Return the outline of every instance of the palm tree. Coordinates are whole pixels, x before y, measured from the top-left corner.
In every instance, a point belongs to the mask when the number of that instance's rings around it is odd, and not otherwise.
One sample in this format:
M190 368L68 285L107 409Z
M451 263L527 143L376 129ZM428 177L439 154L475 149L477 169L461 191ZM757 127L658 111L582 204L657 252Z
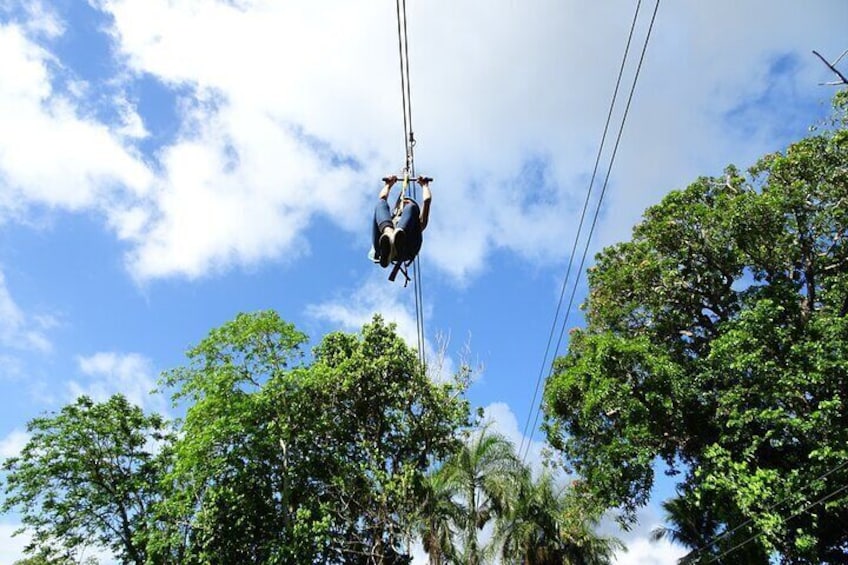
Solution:
M720 565L728 563L765 564L769 562L767 554L759 543L748 543L740 544L739 538L749 539L751 532L748 528L733 532L723 533L723 522L719 520L714 506L704 499L699 502L684 493L678 493L677 497L666 500L662 504L667 520L673 527L661 526L651 531L651 540L656 541L665 539L692 550L678 561L681 565L693 565L701 563L713 563ZM733 547L733 553L722 559L723 552Z
M611 536L599 536L596 531L599 521L596 513L589 511L577 496L573 496L569 493L566 498L562 535L565 541L565 558L563 562L570 565L610 565L616 552L625 548L621 541Z
M496 523L495 538L501 546L501 556L504 563L522 563L526 565L538 565L554 562L560 540L558 518L562 510L562 498L557 494L552 475L548 473L542 474L537 481L533 480L528 470L525 470L515 498L509 509Z
M452 524L460 522L461 507L453 500L454 490L446 480L446 473L440 468L429 474L425 479L423 487L424 492L418 513L416 529L421 538L423 547L429 557L429 565L441 565L446 562L455 562L457 553L454 542L456 534Z
M720 523L711 512L701 507L684 496L680 496L663 501L661 505L666 515L666 520L673 527L659 526L651 532L651 541L667 540L692 550L689 554L680 559L679 563L697 563L712 560L717 556L714 552L716 548L709 545L712 540L717 537L719 533Z
M501 544L501 554L503 563L520 563L524 565L551 565L556 564L603 565L611 563L614 552L623 546L617 539L598 536L594 530L596 523L579 499L571 494L570 490L557 487L553 476L548 472L542 473L537 480L533 480L528 470L524 475L524 479L509 511L497 522L496 537Z
M503 436L484 427L460 448L458 452L446 462L441 470L447 489L452 492L452 498L458 505L457 535L460 542L459 562L469 565L477 565L486 562L485 558L494 547L481 547L478 538L478 533L492 520L503 512L521 481L522 465L515 453L514 445Z

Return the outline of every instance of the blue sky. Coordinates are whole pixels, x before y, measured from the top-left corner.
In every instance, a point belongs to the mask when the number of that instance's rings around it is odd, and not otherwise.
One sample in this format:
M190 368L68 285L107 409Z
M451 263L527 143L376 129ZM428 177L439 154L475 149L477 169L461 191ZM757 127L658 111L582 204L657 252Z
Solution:
M356 330L377 311L398 324L402 334L415 344L414 295L368 261L371 209L383 175L400 170L404 159L394 3L369 0L283 2L204 0L0 0L0 456L14 455L26 439L25 422L84 393L100 398L122 391L149 410L168 410L166 400L146 395L160 371L179 365L187 348L239 312L274 308L317 341L330 330ZM635 2L484 2L408 1L413 122L417 171L433 176L433 209L421 257L426 336L430 355L448 335L446 370L465 360L483 367L468 395L517 443L529 411L568 260ZM848 3L838 0L680 1L661 4L592 247L625 239L644 208L702 175L719 174L728 162L747 168L759 155L785 147L828 113L832 76L810 51L834 58L844 50ZM631 550L619 563L672 563L679 549L647 543L646 533L657 521L654 501L638 528L624 536ZM0 517L0 564L18 559L23 541L9 538L17 517ZM636 30L637 54L654 4L646 1ZM635 69L635 56L624 75L626 89ZM583 323L576 308L567 325Z

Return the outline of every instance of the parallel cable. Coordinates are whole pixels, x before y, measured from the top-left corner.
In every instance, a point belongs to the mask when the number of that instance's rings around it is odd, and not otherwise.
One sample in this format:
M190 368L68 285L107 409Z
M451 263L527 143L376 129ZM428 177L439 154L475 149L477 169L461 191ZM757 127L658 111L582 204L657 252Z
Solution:
M649 26L624 111L602 187L577 271L578 275L573 285L568 305L565 312L565 317L560 328L560 332L554 352L555 358L561 345L576 293L579 275L583 270L592 238L606 192L613 167L633 98L655 21L659 6L661 0L656 0ZM533 428L537 425L540 412L539 407L537 407ZM553 365L551 365L551 375L553 371Z
M403 116L404 136L404 149L407 160L406 167L408 164L409 153L408 155L407 139L409 131L408 120L408 110L406 92L407 94L404 51L403 32L401 18L401 0L396 0L398 35L398 42L401 85L401 95ZM405 0L404 1L404 19L405 17Z
M844 491L848 490L848 484L845 484L815 501L808 504L800 510L783 519L785 524L794 518L807 512L813 507L823 503ZM745 540L714 557L706 563L711 563L716 561L760 537L764 533L760 532L753 535Z
M560 347L573 304L579 279L579 273L582 272L599 215L619 146L643 63L658 11L660 0L656 0L655 5L640 56L627 101L602 187L577 271L578 275L572 286L572 290L561 327L553 357L555 359ZM532 430L536 428L541 410L539 405L535 405L531 412L535 411L535 415ZM521 458L524 462L529 452L530 440L528 440L525 452ZM552 360L548 378L552 375L553 371L553 360Z
M753 522L753 518L749 518L731 529L725 531L721 534L715 537L707 543L691 552L692 558L704 552L710 547L722 540L730 536L737 531ZM824 479L830 475L848 466L848 458L846 460L809 482L814 483ZM763 512L769 512L789 500L792 496L792 493L766 507Z
M412 116L411 81L410 74L406 5L406 0L402 0L403 6L403 23L404 51L406 75L406 101L408 116L408 125L409 129L407 141L408 147L408 164L410 176L415 179L414 149L415 143ZM424 347L425 342L423 300L421 278L420 257L417 253L413 262L413 284L415 293L416 315L417 326L419 359L422 370L425 370L426 357ZM413 199L417 199L417 193L413 187Z
M414 148L415 142L412 123L411 84L409 70L408 39L406 5L406 0L396 0L399 57L401 81L401 95L403 111L405 161L404 169L405 183L410 178L414 178L415 173L414 162ZM418 345L418 356L421 367L424 371L426 359L424 348L425 339L424 324L423 299L419 256L417 254L413 261L413 283L415 298L416 326ZM413 200L417 197L414 188L412 192Z
M592 193L595 179L615 105L619 89L642 1L638 0L626 44L614 90L595 162L574 240L554 317L537 379L533 396L521 438L518 452L520 456L524 448L524 442L528 432L531 418L538 396L551 345L559 316L565 293L571 273L574 258Z
M404 53L406 74L406 101L408 112L409 124L408 139L410 160L411 159L414 144L412 119L411 84L409 70L408 32L407 27L406 0L402 0ZM412 169L412 160L409 165ZM414 174L414 170L411 172Z

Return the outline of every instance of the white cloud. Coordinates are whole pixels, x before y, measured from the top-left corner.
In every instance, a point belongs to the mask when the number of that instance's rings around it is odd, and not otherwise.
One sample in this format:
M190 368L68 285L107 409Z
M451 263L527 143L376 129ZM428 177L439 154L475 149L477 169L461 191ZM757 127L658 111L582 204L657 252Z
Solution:
M24 548L29 542L30 537L25 532L13 537L13 533L20 527L20 524L4 522L0 524L0 564L9 565L24 557Z
M346 161L356 140L336 144L351 129L343 123L353 118L366 119L362 112L351 112L344 101L349 93L363 87L355 79L355 65L338 67L328 77L329 65L319 63L328 54L315 34L309 47L300 44L309 38L302 33L311 26L323 37L328 27L346 26L351 10L366 12L362 6L319 11L280 4L233 5L215 2L101 2L101 6L115 16L115 34L133 71L159 77L165 84L188 86L193 92L182 101L182 129L177 141L160 152L162 174L155 192L143 212L133 208L117 221L118 231L132 241L135 247L128 257L129 268L139 280L178 274L192 278L240 264L248 265L272 258L295 259L310 249L303 233L314 213L326 214L348 229L361 224L358 211L364 213L366 180L379 178L379 167L363 174ZM325 107L312 115L320 124L289 111L292 100L301 98L315 106L321 98ZM343 93L325 80L344 81L346 73L350 79ZM362 131L374 131L373 124L361 121ZM339 121L330 128L321 128L333 117ZM345 51L339 51L335 59L352 57ZM125 227L124 217L137 225ZM190 39L184 30L193 29Z
M515 415L509 405L503 402L496 402L485 407L483 421L491 424L491 429L503 435L515 445L516 451L521 450L521 454L526 464L530 465L537 476L543 468L543 456L542 451L545 446L544 442L536 441L523 435L523 422L521 428Z
M46 354L52 350L52 344L46 336L44 331L56 326L56 319L48 315L29 316L24 313L13 299L6 285L4 273L0 270L0 345L10 348L32 350Z
M5 437L0 440L0 460L18 456L21 451L28 441L30 436L27 432L20 430L14 430Z
M396 112L385 111L394 100L389 90L376 85L395 83L394 44L389 35L370 33L374 29L392 29L392 12L367 4L340 3L335 8L245 3L235 6L212 1L184 3L122 1L102 1L101 6L115 16L115 34L133 69L160 77L165 83L191 85L199 98L214 97L215 103L192 106L184 121L205 126L189 128L182 139L163 153L164 179L155 207L160 216L137 239L138 247L130 257L131 267L140 279L179 273L192 277L235 263L250 263L305 247L298 238L313 213L325 213L349 229L356 224L351 218L368 215L367 192L389 163L401 163L394 138L400 124ZM480 186L484 211L469 220L451 212L457 199L445 193L443 216L463 229L459 242L449 229L431 236L434 249L460 245L460 254L435 254L437 264L459 275L470 269L478 270L490 246L509 248L537 258L548 255L553 244L571 233L558 219L564 213L558 196L525 206L522 191L537 189L516 176L522 163L523 145L516 156L487 156L480 171L494 181ZM369 167L363 172L334 165L323 158L326 151L355 158ZM489 113L482 125L502 131L509 128L495 117L503 108L482 104ZM490 139L529 141L528 131L515 140L515 135L492 135ZM481 149L476 141L463 147L462 158ZM500 105L509 106L521 92L506 97L501 88ZM442 154L455 154L453 141L447 139ZM301 129L314 139L306 140L291 131ZM482 39L497 46L497 33ZM354 204L343 206L339 193ZM458 52L468 52L469 46L463 42ZM440 107L447 101L440 96L435 105ZM450 59L454 56L443 51L437 55ZM460 96L456 107L467 107ZM496 176L490 169L496 161Z
M52 7L46 6L43 0L30 0L22 1L8 0L1 7L11 8L19 4L24 16L24 20L23 24L29 33L38 36L49 38L55 38L63 33L65 28L64 24L56 14Z
M114 98L114 105L119 113L120 121L116 131L120 135L127 138L138 139L147 138L149 134L137 110L136 105L130 102L122 93Z
M375 313L379 313L385 320L396 324L398 333L410 346L417 347L417 327L414 312L414 296L411 287L403 289L401 285L386 285L382 279L382 275L386 271L380 271L381 275L379 281L374 277L348 296L342 297L317 305L306 306L308 316L336 324L349 331L359 331L363 325L370 322Z
M308 189L327 183L337 186L330 172L324 180L319 177L320 167L308 153L300 151L284 131L272 124L251 126L247 124L260 116L246 116L237 127L251 130L255 135L249 143L256 144L255 152L235 144L231 137L238 132L228 128L211 112L203 119L206 123L198 138L184 140L163 151L162 163L166 176L156 193L153 211L147 215L148 224L122 229L123 233L135 233L133 240L138 246L128 257L130 269L140 279L180 274L193 278L237 264L249 265L288 252L288 260L293 260L309 248L300 234L306 227L317 196ZM131 208L128 213L143 214L145 209ZM127 218L136 222L139 216Z
M71 397L86 395L97 401L103 401L112 395L118 393L122 394L132 403L144 408L164 412L166 404L165 399L159 394L151 394L156 385L156 380L152 362L144 356L135 353L123 354L112 352L100 352L87 357L78 357L79 370L87 378L83 383L73 379L67 384Z
M327 216L346 230L357 231L368 214L379 176L403 163L394 10L375 2L292 3L146 0L98 0L93 4L111 16L121 81L142 75L173 88L178 101L177 137L143 162L131 144L149 133L143 116L121 95L112 102L118 123L106 124L84 116L73 93L57 91L50 70L61 58L34 42L35 28L10 23L0 28L0 178L13 189L0 196L0 207L17 213L34 203L74 210L95 209L104 213L117 236L128 243L127 266L138 280L174 276L194 277L269 260L293 260L310 251L305 233L316 215ZM630 21L629 11L607 5L543 0L531 6L503 1L483 12L476 5L437 0L408 6L417 169L435 176L433 213L422 254L443 273L461 282L484 272L493 253L502 249L534 262L559 263L568 253ZM687 2L662 5L615 167L595 245L625 237L642 209L668 191L734 161L744 165L776 144L793 108L831 95L814 85L828 76L809 51L841 52L841 22L848 19L848 5L840 0L823 1L802 9L794 2ZM42 8L30 16L48 35L62 33L62 24ZM633 50L636 55L647 26L647 8L639 24ZM626 69L623 94L635 68Z
M204 121L215 127L180 141L166 152L165 188L155 207L161 216L141 239L131 261L140 276L197 275L215 267L273 257L300 247L298 238L313 212L327 213L344 223L334 203L338 196L322 187L338 184L348 199L379 173L373 166L400 162L396 88L392 11L367 2L325 5L243 2L236 5L208 0L174 3L163 0L108 0L100 4L115 17L115 34L131 66L171 84L192 85L202 97L214 92L221 103L203 108ZM434 215L424 252L443 270L459 278L480 272L493 249L505 249L535 260L559 260L566 254L581 196L630 16L610 7L548 1L528 7L504 2L491 11L445 1L411 6L410 20L419 168L435 173ZM821 26L838 30L836 13L846 9L836 1L815 10L755 5L689 2L662 9L625 140L630 150L619 155L615 190L599 240L621 236L643 207L665 191L731 159L751 157L770 143L771 124L783 120L783 111L764 115L763 123L728 124L722 117L740 104L757 99L769 87L769 64L783 53L808 53L810 35L799 30L816 29L815 39L835 46ZM297 124L341 155L352 155L371 167L359 173L323 162L285 127ZM538 176L525 170L528 158L546 165ZM802 85L814 74L805 68L791 82ZM178 155L193 166L177 167L171 156ZM345 208L353 214L368 213L361 205ZM750 27L751 15L769 25ZM468 21L475 21L473 34L464 33ZM206 234L202 246L191 233ZM644 35L647 18L641 19L639 30ZM718 28L724 40L713 41Z
M107 214L123 200L137 198L149 189L152 177L147 168L133 152L122 145L118 134L111 131L107 125L82 116L73 98L53 89L53 69L58 64L55 56L33 41L26 26L11 23L0 26L0 120L3 124L0 135L0 221L9 217L19 218L29 206L38 205L72 210L99 209Z
M4 342L8 342L19 333L20 326L23 324L23 314L12 298L5 284L5 278L0 272L0 320L3 320L2 334Z
M687 551L671 544L664 540L657 542L653 542L645 538L641 538L630 541L627 545L627 551L617 553L612 562L617 565L676 565L679 559L685 555Z
M0 380L19 381L24 375L24 365L21 359L12 355L0 354Z
M22 525L18 523L4 522L0 524L0 565L11 565L17 561L25 558L24 549L26 545L30 542L31 537L26 531L14 536L14 532ZM80 562L84 562L85 558L92 557L99 563L103 565L117 565L118 562L110 551L103 548L94 547L85 549L78 555Z
M428 554L424 551L423 546L420 541L417 540L412 543L410 549L410 555L412 559L412 565L427 565L430 563Z

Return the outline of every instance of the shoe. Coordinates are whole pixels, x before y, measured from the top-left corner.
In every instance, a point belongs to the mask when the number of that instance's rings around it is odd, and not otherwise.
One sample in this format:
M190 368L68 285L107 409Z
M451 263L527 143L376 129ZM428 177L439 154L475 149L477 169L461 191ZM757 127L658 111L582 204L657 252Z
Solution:
M394 235L392 239L393 252L395 257L401 259L405 256L405 240L406 236L404 230L400 228L394 230Z
M392 250L392 244L390 235L388 233L384 233L380 236L379 243L380 252L379 255L379 260L381 267L386 268L390 262Z

